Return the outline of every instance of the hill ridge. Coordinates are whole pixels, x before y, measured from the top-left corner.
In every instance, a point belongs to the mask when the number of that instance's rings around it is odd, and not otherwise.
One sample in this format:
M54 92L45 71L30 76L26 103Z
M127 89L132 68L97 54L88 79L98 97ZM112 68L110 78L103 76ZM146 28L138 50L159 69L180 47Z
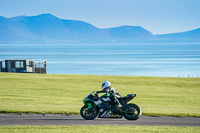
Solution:
M125 25L116 27L108 28L98 28L91 24L80 20L73 20L61 19L53 15L48 13L38 15L34 16L19 16L7 18L0 16L0 42L12 42L21 41L30 42L57 41L61 41L84 42L188 42L186 41L195 42L200 42L200 28L189 31L177 33L154 35L149 31L140 26L135 26Z

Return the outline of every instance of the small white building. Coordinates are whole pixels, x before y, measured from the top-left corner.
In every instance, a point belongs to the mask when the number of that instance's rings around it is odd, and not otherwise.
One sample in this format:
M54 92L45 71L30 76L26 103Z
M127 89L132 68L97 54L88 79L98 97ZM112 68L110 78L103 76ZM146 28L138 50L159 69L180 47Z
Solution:
M4 72L21 73L41 73L46 74L46 61L36 61L32 59L10 59L12 60L8 59L10 60L0 61L0 72Z

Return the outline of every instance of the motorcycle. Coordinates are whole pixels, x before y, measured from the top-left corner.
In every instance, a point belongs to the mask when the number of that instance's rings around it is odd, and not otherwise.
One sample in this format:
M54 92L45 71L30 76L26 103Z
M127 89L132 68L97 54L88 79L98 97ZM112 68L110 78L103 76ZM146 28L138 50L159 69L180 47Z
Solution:
M85 97L83 101L84 105L81 109L80 112L81 116L85 119L88 120L92 120L96 118L98 115L98 118L121 118L125 117L128 120L136 120L141 116L142 112L142 111L138 105L131 103L127 103L130 101L135 97L136 97L136 94L128 94L127 96L120 98L118 98L119 101L123 107L119 109L118 108L116 109L114 104L110 98L109 96L110 96L109 94L105 94L99 97L97 93L94 92L96 91L92 91L87 97Z

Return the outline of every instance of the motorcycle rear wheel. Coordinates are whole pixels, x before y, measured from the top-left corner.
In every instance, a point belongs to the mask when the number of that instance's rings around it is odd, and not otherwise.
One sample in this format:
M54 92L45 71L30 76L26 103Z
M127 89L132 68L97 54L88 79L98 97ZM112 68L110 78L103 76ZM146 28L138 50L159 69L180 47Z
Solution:
M95 119L98 115L98 110L94 107L88 108L88 105L85 105L81 108L80 113L83 118L87 120L91 120Z
M135 120L139 119L140 115L141 117L142 111L138 105L130 103L131 104L127 104L132 108L133 111L125 111L123 114L124 117L128 120Z

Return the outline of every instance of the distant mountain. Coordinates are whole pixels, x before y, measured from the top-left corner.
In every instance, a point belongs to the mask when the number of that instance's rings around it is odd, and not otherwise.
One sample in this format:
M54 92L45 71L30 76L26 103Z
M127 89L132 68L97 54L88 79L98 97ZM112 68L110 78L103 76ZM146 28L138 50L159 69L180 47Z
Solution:
M0 17L0 41L13 41L24 40L26 37L26 40L30 39L31 36L33 36L31 32L29 31L25 25L18 21L12 20L13 19L9 19L2 17Z
M195 30L181 33L168 34L164 35L154 35L150 32L139 26L124 26L104 29L100 29L88 23L81 21L70 20L66 20L60 19L50 14L42 14L37 16L21 16L9 18L1 17L0 15L0 42L40 42L44 42L48 41L49 42L53 41L66 42L154 42L165 41L163 42L172 41L200 41L199 33L200 29Z
M49 40L47 39L54 40L85 40L90 39L93 37L93 33L94 33L99 30L95 27L87 23L81 21L65 20L60 19L50 14L44 14L40 15L31 17L22 16L6 19L5 17L2 21L6 24L5 25L1 25L0 30L1 31L5 31L2 34L8 38L12 39L10 40L15 40L15 36L17 36L21 38L19 39L26 40ZM25 33L26 37L22 35L21 32ZM13 33L16 35L11 35L7 33Z
M157 40L165 42L165 41L168 42L200 42L200 28L198 29L197 29L185 32L175 33L169 34L157 35L156 38L157 36Z
M153 34L150 32L139 26L120 26L122 27L117 27L113 28L105 29L105 31L109 39L110 40L114 40L122 42L126 42L126 41L130 42L134 41L138 42L136 41L146 41L152 38L153 38Z

